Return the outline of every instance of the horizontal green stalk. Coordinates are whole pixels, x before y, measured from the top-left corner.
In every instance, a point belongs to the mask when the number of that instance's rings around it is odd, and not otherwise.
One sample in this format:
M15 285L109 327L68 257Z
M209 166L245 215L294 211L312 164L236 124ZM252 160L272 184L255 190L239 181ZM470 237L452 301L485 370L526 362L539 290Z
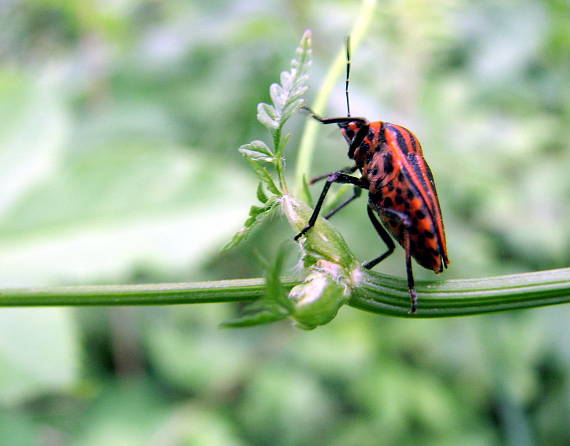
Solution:
M148 305L160 305L235 302L246 302L258 299L264 293L264 279L244 279L240 280L227 280L204 282L127 285L78 286L60 287L6 289L0 291L0 307L49 306L81 306Z
M410 304L405 280L367 271L360 285L354 289L348 305L364 310L393 316L429 318L473 315L566 303L570 303L570 268L478 279L456 280L441 282L417 282L419 302L418 312L414 316L408 313ZM85 286L8 289L0 290L0 307L53 306L69 306L160 305L232 302L245 302L257 300L264 292L264 279L248 279L205 282L109 286ZM286 279L283 286L289 289L297 283Z
M415 284L419 300L417 314L409 315L410 303L406 282L400 279L372 272L366 272L361 284L354 291L349 303L354 307L368 311L396 316L429 318L473 315L567 303L570 303L570 268L560 269L476 279L452 280L441 282L422 281Z

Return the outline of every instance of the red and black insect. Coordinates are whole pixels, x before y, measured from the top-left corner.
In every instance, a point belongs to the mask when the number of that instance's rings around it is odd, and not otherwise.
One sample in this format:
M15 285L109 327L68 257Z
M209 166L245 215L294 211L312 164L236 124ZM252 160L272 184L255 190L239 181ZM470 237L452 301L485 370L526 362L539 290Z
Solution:
M337 124L349 146L348 157L356 163L352 166L313 178L311 183L324 179L327 180L307 226L294 237L296 241L314 226L331 183L354 184L354 194L325 216L329 218L359 196L362 188L369 191L367 211L373 226L388 248L383 254L364 264L367 269L372 268L394 252L395 245L388 232L398 241L405 251L408 290L411 298L411 313L416 313L417 301L411 262L412 257L422 266L439 274L449 264L443 221L433 176L423 156L421 145L413 133L402 126L380 121L370 122L363 117L351 117L348 91L350 68L350 43L347 39L347 68L345 89L347 108L347 117L322 118L307 108L313 118L324 124ZM360 177L348 175L357 171L361 173ZM377 219L375 212L380 218L381 222Z

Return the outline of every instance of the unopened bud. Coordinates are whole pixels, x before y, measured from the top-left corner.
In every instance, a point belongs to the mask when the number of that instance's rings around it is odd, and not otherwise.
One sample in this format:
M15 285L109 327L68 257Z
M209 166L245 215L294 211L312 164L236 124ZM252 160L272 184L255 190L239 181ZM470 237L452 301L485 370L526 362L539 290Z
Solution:
M353 270L358 266L358 262L352 254L345 241L338 231L324 218L318 218L314 226L303 236L299 240L299 244L303 252L303 261L305 266L309 266L321 259L329 261L338 264L346 270ZM312 213L312 209L305 204L290 196L286 195L282 198L282 209L294 230L298 233L304 229L308 223Z

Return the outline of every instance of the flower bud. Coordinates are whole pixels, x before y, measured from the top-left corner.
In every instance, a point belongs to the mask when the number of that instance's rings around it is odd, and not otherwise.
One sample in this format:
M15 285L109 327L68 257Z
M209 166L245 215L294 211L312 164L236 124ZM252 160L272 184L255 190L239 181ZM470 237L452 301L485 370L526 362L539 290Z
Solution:
M314 264L321 259L337 264L346 270L350 271L358 267L358 263L348 247L345 241L338 231L324 218L318 218L315 224L304 236L299 239L299 244L303 252L303 262L306 267ZM312 209L305 204L286 194L282 199L282 209L294 230L298 233L306 227L312 213Z
M306 278L303 283L294 287L289 294L289 298L294 302L294 308L291 316L299 327L305 329L311 329L329 322L335 317L340 307L345 303L349 296L350 289L346 284L341 267L333 263L323 260L319 260L314 266L310 268L311 272Z
M357 285L362 275L358 262L352 254L343 238L329 222L322 218L318 218L315 224L298 242L302 252L304 266L310 271L302 283L294 287L289 294L294 306L291 316L299 327L305 329L312 329L330 322L336 315L341 306L348 301L353 288ZM305 228L313 211L310 207L290 196L285 195L282 199L282 209L294 230L298 233Z

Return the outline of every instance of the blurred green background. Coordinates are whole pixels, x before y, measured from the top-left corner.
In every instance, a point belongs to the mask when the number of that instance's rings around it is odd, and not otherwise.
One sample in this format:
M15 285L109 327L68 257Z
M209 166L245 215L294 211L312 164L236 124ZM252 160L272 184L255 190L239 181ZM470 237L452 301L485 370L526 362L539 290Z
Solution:
M268 87L287 67L304 29L313 29L314 59L309 97L313 97L359 11L359 1L188 1L6 1L0 2L0 287L181 281L255 277L262 275L256 252L268 257L294 233L282 220L273 217L242 246L222 255L218 250L241 225L255 197L255 177L237 151L238 145L268 136L256 119L256 103L268 100ZM311 332L298 331L287 322L237 331L218 329L218 324L232 317L236 309L227 304L184 307L0 310L0 437L5 445L237 445L256 444L411 445L570 444L570 310L557 307L482 317L416 321L380 317L345 307L331 324ZM370 30L352 59L352 113L409 126L418 136L435 175L446 224L451 265L441 279L475 277L562 267L570 264L570 8L566 0L530 1L379 1ZM368 260L384 249L366 218L363 198L333 220L361 260ZM346 165L346 146L334 127L322 129L313 170L316 175ZM288 163L291 170L305 117L298 114L291 123ZM345 114L342 78L329 102L328 115ZM377 269L399 276L404 274L403 254L399 251ZM416 266L416 277L433 279L433 274Z

